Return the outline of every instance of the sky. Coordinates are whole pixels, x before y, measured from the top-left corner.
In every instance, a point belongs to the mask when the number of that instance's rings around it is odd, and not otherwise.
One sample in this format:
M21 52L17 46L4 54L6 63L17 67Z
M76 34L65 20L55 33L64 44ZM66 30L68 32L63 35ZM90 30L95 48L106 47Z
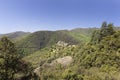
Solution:
M120 0L0 0L0 34L3 33L7 33L17 31L21 31L32 32L42 30L57 30L66 29L83 28L100 27L103 21L111 22L114 23L115 26L120 26Z

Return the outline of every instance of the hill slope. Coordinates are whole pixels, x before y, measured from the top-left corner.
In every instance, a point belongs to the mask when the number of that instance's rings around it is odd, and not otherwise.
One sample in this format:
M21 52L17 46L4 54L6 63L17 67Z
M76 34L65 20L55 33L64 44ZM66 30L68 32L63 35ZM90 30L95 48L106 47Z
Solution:
M91 34L92 34L95 29L93 28L79 28L71 30L67 30L51 31L38 31L33 33L25 32L20 31L6 34L1 34L0 37L6 36L8 37L16 43L17 47L21 47L19 48L21 49L25 52L23 53L29 54L27 53L32 53L38 50L48 46L52 46L53 45L59 41L64 41L70 44L78 44L82 42L86 42L90 41Z
M70 44L78 44L79 42L79 41L73 38L73 37L66 33L64 33L60 31L37 31L39 32L35 32L31 34L25 38L21 40L16 43L18 47L23 47L23 48L26 54L27 53L31 53L38 50L48 46L50 46L58 42L59 41L64 41ZM31 47L33 48L30 48Z
M37 73L40 78L40 79L47 80L45 79L58 80L118 80L120 79L119 74L120 76L120 67L119 69L120 63L120 31L115 31L112 27L110 23L109 25L104 27L100 29L95 31L93 34L91 41L89 41L89 43L78 45L80 46L63 46L55 45L51 47L45 48L30 55L24 58L24 60L29 61L35 67L37 67L38 65L37 72ZM68 56L72 59L73 59L69 66L65 66L61 63L55 64L57 61L56 60L59 60L63 62L62 60L67 57ZM68 61L67 59L66 61ZM55 63L54 62L55 60Z
M12 40L16 41L21 39L30 34L30 32L26 32L19 31L15 32L4 34L0 34L0 38L4 36L5 36L11 39Z
M80 41L87 42L91 39L91 37L92 33L98 28L77 28L72 30L71 31L70 29L69 34L75 38L76 39Z

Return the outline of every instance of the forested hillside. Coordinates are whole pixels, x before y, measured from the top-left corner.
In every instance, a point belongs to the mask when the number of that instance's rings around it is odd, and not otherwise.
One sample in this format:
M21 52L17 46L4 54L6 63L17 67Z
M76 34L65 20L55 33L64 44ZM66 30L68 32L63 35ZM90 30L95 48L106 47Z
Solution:
M0 38L4 37L5 36L12 40L16 41L20 40L25 37L29 35L30 33L31 32L27 32L17 31L18 32L14 32L5 34L0 34Z
M60 31L54 31L56 32L50 31L40 31L33 33L20 41L17 42L17 46L19 47L23 47L23 49L26 54L33 53L33 52L41 49L52 45L58 42L59 40L64 41L70 44L78 44L79 42L79 41L75 39L71 36L70 36L67 34ZM32 47L32 49L30 48L28 47Z
M91 39L90 41L86 43L82 43L78 45L74 45L60 46L57 44L47 48L45 48L30 55L24 58L24 59L33 64L33 67L36 67L35 72L39 77L42 80L48 80L46 79L53 80L118 80L120 79L119 75L120 71L119 67L120 59L120 38L120 31L118 30L114 30L114 25L110 23L111 24L107 24L105 21L102 25L101 29L98 29L93 32ZM70 58L65 58L68 57Z
M32 33L26 37L16 42L17 47L21 47L24 52L26 55L34 52L43 48L54 45L55 44L59 41L64 41L70 44L80 44L82 42L87 42L89 41L93 31L96 29L92 28L94 29L85 28L87 29L77 29L76 31L76 29L68 31L68 30L51 31L39 31ZM33 48L28 48L31 47Z
M120 32L119 28L115 28L113 24L104 22L103 23L100 29L96 28L84 29L76 29L69 31L65 30L55 31L40 31L32 33L18 41L15 44L5 37L0 40L0 52L1 50L0 57L0 76L0 80L119 80L120 78L120 48ZM34 47L35 50L31 50L34 48L27 48L29 47ZM28 55L20 55L22 54L26 54Z

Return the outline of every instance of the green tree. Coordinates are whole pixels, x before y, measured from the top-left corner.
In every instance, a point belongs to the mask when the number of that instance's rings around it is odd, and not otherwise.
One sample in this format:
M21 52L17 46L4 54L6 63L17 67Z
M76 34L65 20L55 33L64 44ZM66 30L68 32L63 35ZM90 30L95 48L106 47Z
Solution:
M103 22L100 30L96 30L94 31L91 39L91 43L94 44L100 43L103 38L107 36L113 35L115 32L114 28L113 30L114 25L111 23L107 24L107 22Z
M101 41L103 37L109 36L115 33L114 28L113 30L114 25L111 23L107 24L106 22L103 22L100 32L100 36L101 40L100 38Z
M101 29L103 32L107 27L107 22L105 20L102 24Z
M108 26L107 30L108 34L109 35L113 35L115 32L114 28L113 30L114 25L111 23L109 23Z
M11 42L7 37L3 37L0 41L0 80L15 80L15 74L19 72L19 71L23 72L22 71L26 72L25 68L26 70L28 66L24 61L23 61L18 53L16 48L15 47L14 43Z
M0 61L1 59L0 64L1 72L0 70L1 78L0 76L1 80L12 80L14 77L15 72L16 74L16 68L15 67L17 63L17 62L20 58L18 54L17 56L16 50L14 45L11 41L6 38L8 37L3 37L0 41Z
M99 43L101 38L100 33L100 31L99 30L95 30L92 35L90 43L91 42L92 44L96 44Z

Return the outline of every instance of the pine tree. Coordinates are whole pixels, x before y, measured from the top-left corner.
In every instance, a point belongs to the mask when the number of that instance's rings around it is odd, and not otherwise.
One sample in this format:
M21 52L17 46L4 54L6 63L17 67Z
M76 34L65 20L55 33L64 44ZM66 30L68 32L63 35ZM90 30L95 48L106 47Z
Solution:
M113 34L115 33L113 32L115 32L113 28L115 26L111 23L108 24L108 26L106 22L103 22L100 32L101 39L104 37L109 36Z
M1 70L0 71L0 76L1 74L0 80L14 80L14 75L17 71L15 67L16 67L18 60L19 62L20 57L17 53L17 52L13 43L8 39L6 38L8 37L3 37L0 42L0 66Z
M107 22L105 20L102 24L101 29L103 32L107 27Z
M108 23L108 28L107 29L108 35L111 35L115 33L115 30L113 28L114 26L111 22L109 25Z
M92 34L91 42L92 44L96 44L100 42L101 42L101 41L103 38L104 37L112 35L116 32L115 31L113 28L115 26L111 23L107 24L107 22L103 22L100 30L98 30L94 31L93 36Z
M103 37L107 36L108 30L107 32L108 25L107 27L107 22L103 22L101 27L100 34L100 41L101 41Z
M17 52L17 51L14 44L6 37L3 37L0 41L0 80L14 80L15 79L14 75L20 70L23 70L20 68L24 68L25 67L20 65L24 65L20 62L22 62L21 58Z

